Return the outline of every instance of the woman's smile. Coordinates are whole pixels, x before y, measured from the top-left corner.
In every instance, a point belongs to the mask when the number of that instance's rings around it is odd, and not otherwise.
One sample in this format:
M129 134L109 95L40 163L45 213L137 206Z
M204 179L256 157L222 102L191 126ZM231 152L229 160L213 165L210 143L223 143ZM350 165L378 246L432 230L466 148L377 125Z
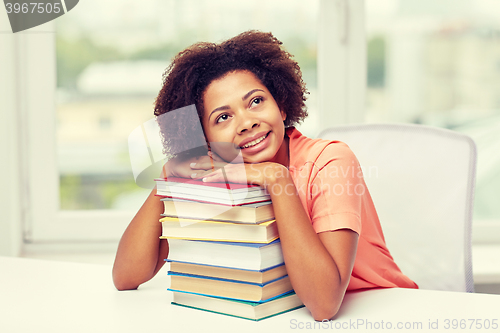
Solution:
M254 136L258 138L256 139L250 138L243 141L245 142L240 143L240 147L241 149L245 149L250 148L255 146L267 138L270 132L268 132L263 135L259 135L262 133L260 133Z

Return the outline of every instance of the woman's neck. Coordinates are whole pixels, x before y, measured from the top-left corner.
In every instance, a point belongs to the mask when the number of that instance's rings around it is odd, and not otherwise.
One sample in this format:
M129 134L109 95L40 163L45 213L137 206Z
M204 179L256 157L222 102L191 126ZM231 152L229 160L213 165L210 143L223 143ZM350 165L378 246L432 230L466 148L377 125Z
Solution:
M286 132L282 143L278 151L274 157L270 162L274 162L283 165L287 168L289 167L289 138L286 134Z

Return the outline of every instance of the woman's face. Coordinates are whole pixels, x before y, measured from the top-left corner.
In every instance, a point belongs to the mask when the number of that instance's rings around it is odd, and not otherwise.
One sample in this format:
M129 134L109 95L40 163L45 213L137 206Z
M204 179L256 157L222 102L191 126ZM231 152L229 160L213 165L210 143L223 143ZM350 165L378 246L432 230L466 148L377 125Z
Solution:
M204 93L203 98L204 109L203 122L206 137L211 144L211 148L226 161L232 161L238 151L241 151L244 162L253 163L273 161L279 150L283 149L284 133L285 129L283 122L286 118L286 114L280 110L272 95L268 90L254 74L248 71L235 71L228 73L223 77L210 83Z

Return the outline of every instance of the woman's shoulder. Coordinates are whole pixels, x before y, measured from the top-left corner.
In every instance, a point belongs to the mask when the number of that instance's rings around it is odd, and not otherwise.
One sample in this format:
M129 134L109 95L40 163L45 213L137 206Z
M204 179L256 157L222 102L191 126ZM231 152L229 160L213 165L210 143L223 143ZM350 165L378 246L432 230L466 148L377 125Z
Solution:
M314 139L307 137L294 128L287 129L287 133L290 139L289 145L291 162L297 166L303 165L307 163L313 163L320 168L331 162L340 163L349 163L350 165L354 162L357 163L357 160L354 154L348 145L342 141L334 140L327 140L318 138Z

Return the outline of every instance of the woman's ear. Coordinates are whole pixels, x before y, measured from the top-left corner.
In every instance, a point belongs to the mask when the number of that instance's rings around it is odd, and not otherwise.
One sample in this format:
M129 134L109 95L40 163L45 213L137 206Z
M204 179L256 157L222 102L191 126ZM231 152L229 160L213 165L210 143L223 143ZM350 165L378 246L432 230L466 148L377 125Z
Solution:
M285 121L287 116L287 114L282 110L280 110L281 116L282 116L282 120Z

